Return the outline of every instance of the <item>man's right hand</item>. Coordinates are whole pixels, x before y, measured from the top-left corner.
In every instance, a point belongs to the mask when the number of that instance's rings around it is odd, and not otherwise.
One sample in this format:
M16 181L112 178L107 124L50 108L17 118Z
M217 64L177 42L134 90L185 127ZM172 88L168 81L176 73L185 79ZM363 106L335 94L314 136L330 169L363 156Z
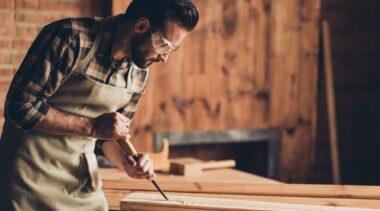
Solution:
M129 121L125 116L121 114L116 112L111 112L113 113L106 113L99 116L93 119L92 118L93 133L92 131L93 137L95 137L101 139L109 139L107 140L114 139L127 139L129 136L129 130L127 126L129 125Z

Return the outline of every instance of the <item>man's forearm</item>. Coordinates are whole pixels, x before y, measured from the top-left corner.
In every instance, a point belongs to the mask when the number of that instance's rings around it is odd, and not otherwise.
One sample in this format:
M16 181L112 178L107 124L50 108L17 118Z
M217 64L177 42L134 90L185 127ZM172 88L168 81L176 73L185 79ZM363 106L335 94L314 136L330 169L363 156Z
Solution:
M56 135L71 135L90 136L94 136L94 132L92 120L91 118L76 115L64 112L51 107L48 112L46 116L42 119L40 123L34 127L34 130Z
M102 150L104 154L113 165L122 170L124 169L123 158L124 156L122 151L121 150L113 140L108 140L110 141L105 141L102 145Z

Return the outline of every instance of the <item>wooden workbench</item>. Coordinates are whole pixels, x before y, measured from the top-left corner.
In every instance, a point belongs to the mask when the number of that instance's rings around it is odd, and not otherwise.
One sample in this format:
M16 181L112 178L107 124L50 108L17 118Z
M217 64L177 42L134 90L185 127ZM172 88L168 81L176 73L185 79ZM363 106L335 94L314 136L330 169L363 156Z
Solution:
M206 171L198 177L187 178L183 176L177 176L166 174L158 174L157 182L167 195L177 195L194 197L219 198L273 202L340 207L380 209L380 187L376 186L329 185L291 184L286 184L259 176L232 169L221 169ZM103 180L103 189L109 204L110 209L115 210L119 210L120 199L133 192L148 193L153 193L157 194L157 191L150 182L143 180L133 180L127 177L124 172L121 172L114 169L102 169L101 172Z
M157 180L158 184L162 183L173 182L178 182L179 185L182 182L197 182L201 183L205 182L228 183L236 183L259 184L283 184L277 181L256 175L233 169L216 169L214 170L204 171L201 176L195 177L188 177L173 175L165 173L157 173ZM146 181L136 180L131 179L123 172L113 168L111 169L100 169L101 176L103 181L103 191L106 197L109 204L109 208L113 210L119 210L120 199L130 193L134 191L154 191L152 184ZM114 187L116 183L119 187Z

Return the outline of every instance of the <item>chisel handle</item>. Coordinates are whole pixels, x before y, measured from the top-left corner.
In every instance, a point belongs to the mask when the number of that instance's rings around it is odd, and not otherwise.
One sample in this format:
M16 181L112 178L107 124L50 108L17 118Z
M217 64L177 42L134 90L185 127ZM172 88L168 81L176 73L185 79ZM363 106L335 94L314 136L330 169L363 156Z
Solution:
M115 141L120 148L124 155L127 156L132 156L135 161L137 162L139 158L138 154L136 150L132 144L129 140L115 140ZM155 180L151 180L152 183L161 194L166 200L170 200L168 198L161 189L158 185ZM121 113L121 111L119 110L117 111Z
M138 158L138 154L136 150L132 144L129 140L115 140L115 141L120 148L126 157L127 156L132 156L137 162Z

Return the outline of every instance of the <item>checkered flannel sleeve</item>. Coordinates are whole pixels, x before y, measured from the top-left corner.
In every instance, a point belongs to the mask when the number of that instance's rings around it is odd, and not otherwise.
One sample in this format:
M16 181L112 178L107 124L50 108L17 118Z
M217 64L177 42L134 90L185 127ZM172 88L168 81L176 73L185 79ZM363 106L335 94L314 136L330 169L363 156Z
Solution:
M77 42L74 41L73 37L72 29L62 27L58 24L51 24L44 27L34 41L18 70L14 77L7 95L4 113L6 120L25 130L29 130L38 124L47 113L49 109L46 99L54 93L60 85L62 81L68 74L75 62L74 61L77 56L78 52Z
M136 69L138 70L132 72L132 77L134 80L132 87L132 96L128 104L121 109L121 113L128 118L130 122L132 122L137 111L139 103L140 103L141 99L145 92L147 87L148 77L149 73L149 69Z

